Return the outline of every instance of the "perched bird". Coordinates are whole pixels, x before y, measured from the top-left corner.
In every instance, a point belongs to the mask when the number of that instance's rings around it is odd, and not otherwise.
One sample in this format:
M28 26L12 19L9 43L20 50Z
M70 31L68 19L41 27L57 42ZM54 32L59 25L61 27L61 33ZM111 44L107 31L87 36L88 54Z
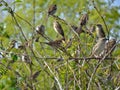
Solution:
M105 44L107 40L106 38L99 38L97 42L94 46L93 48L91 57L93 57L93 56L97 58L98 57L100 57L101 52L104 50L105 46Z
M46 44L57 50L60 50L67 55L71 57L72 57L70 53L68 52L67 51L62 45L62 43L64 40L64 38L62 38L62 39L48 42L39 42L45 44Z
M85 31L82 29L82 26L80 26L75 30L77 34L80 34Z
M54 30L64 38L64 33L62 27L59 22L55 21L53 23Z
M38 25L36 28L37 35L38 34L39 34L43 36L44 36L45 32L45 26L43 25ZM40 36L39 35L34 36L36 37L35 40L37 43L39 40Z
M57 10L57 5L55 4L53 5L51 5L48 10L48 17L50 15L54 15Z
M80 19L80 24L81 26L86 25L86 24L88 20L89 19L88 14L84 14Z
M74 25L71 25L71 27L75 32L78 27Z
M105 33L101 24L97 24L96 27L96 31L98 39L99 38L105 38Z
M116 46L115 47L116 41L115 39L113 39L109 40L105 45L105 48L102 54L103 57L104 55L109 54L107 56L111 55L109 56L111 56L113 51L114 51L114 50Z
M51 40L45 33L45 26L43 25L38 25L36 28L37 35L35 37L35 41L38 42L39 40L40 35L39 37L40 34L43 38L44 38L49 41L51 41Z
M82 33L83 32L84 32L81 26L78 27L73 25L71 26L74 31L78 34Z
M36 32L39 34L44 35L45 31L45 26L43 25L38 25L36 28Z
M58 40L47 42L40 42L46 44L52 47L58 48L61 47L61 44L64 39L64 38Z

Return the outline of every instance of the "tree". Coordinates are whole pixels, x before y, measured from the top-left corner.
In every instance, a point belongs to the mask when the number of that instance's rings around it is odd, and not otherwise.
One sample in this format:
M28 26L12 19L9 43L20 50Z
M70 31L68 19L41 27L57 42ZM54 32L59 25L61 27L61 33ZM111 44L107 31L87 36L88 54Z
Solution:
M0 58L1 56L0 65L0 89L13 89L17 90L18 89L46 90L48 89L59 90L67 89L65 90L73 89L71 90L82 89L92 90L97 89L115 89L119 88L120 83L119 82L119 61L120 61L119 57L120 53L119 44L120 33L119 20L120 20L119 15L120 15L118 6L113 6L113 0L106 2L103 0L99 1L99 0L94 1L94 0L89 1L87 0L82 1L78 0L68 1L70 0L62 1L51 0L53 1L46 0L48 1L43 0L39 1L35 0L31 1L27 0L23 1L19 0L12 1L11 3L1 0L0 5L2 9L2 12L5 12L6 16L4 20L0 24L0 42L1 40L0 47ZM95 43L96 37L96 33L89 31L92 26L96 26L97 23L101 23L107 38L109 39L114 38L118 41L115 45L117 47L110 57L107 57L108 52L104 57L92 58L90 56L91 51L92 53L92 48ZM59 22L63 30L65 35L65 39L54 31L53 24L55 20ZM49 7L54 4L58 6L55 14L48 17L47 14ZM38 31L35 30L38 25L45 25L45 32L41 34L41 26L38 27ZM86 22L82 23L82 16L83 17L88 14L89 18L85 17ZM79 26L83 25L82 28Z

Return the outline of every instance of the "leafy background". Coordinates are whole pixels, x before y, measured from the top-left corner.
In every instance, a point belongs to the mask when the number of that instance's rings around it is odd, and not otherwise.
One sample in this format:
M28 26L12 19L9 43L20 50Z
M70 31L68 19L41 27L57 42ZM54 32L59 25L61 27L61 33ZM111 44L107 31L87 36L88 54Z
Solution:
M35 35L35 27L41 24L45 25L45 34L53 40L59 39L61 36L56 37L56 33L53 29L53 25L54 17L49 17L47 20L47 11L50 5L57 4L58 9L55 15L66 21L67 23L78 26L80 18L84 13L89 13L89 20L87 26L88 28L97 23L101 23L107 36L106 37L114 38L118 40L120 39L120 10L119 12L120 7L113 4L116 0L94 0L95 4L101 15L104 19L110 33L108 34L104 23L100 16L97 12L93 5L92 0L64 0L66 1L60 0L12 0L8 2L1 0L0 3L1 12L0 33L0 73L0 89L3 90L22 90L20 89L27 90L60 90L64 89L67 90L97 90L95 89L104 90L112 90L120 88L120 48L119 42L113 54L113 60L108 60L106 59L99 64L99 60L95 59L91 59L88 64L85 60L69 60L70 57L63 52L59 50L57 51L51 47L47 45L38 43L41 42L46 42L48 41L41 36L40 37L39 42L34 42L33 35L35 38L40 35ZM81 58L81 57L85 58L89 57L95 39L86 34L82 34L79 36L80 42L78 42L77 38L73 40L72 46L66 50L74 57L75 57L79 44L81 49L79 55L76 57ZM59 21L63 28L65 36L68 41L74 34L70 27L60 20ZM32 63L23 61L22 57L26 51ZM13 40L17 40L17 46L11 49L11 44ZM14 12L14 16L13 17L10 11L10 7ZM21 29L27 39L27 42L21 32ZM22 49L18 48L18 45L24 46ZM58 63L58 59L65 59L60 61ZM63 43L63 46L67 44ZM3 16L5 18L2 20Z

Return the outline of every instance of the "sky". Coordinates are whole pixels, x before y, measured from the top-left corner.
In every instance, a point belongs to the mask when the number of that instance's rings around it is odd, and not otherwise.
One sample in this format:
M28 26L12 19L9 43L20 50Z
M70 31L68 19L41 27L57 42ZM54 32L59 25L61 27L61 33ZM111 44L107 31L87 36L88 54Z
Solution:
M120 8L120 0L112 0L110 1L114 1L112 4L112 6L119 6ZM5 16L5 13L1 11L1 6L0 8L0 17L2 17L0 20L0 22L2 22ZM16 0L4 0L9 3L14 1ZM104 0L107 1L105 2L109 1L111 0ZM23 1L25 0L20 0ZM2 0L0 0L0 1L1 1ZM119 11L120 13L120 10Z
M120 8L120 0L115 0L113 4L116 6L119 6Z

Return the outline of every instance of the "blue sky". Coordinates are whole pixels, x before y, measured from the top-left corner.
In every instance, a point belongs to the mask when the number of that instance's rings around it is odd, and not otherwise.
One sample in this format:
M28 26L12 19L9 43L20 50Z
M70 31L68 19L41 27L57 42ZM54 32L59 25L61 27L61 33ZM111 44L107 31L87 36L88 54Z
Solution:
M119 6L120 6L120 0L115 0L114 3L114 5Z

